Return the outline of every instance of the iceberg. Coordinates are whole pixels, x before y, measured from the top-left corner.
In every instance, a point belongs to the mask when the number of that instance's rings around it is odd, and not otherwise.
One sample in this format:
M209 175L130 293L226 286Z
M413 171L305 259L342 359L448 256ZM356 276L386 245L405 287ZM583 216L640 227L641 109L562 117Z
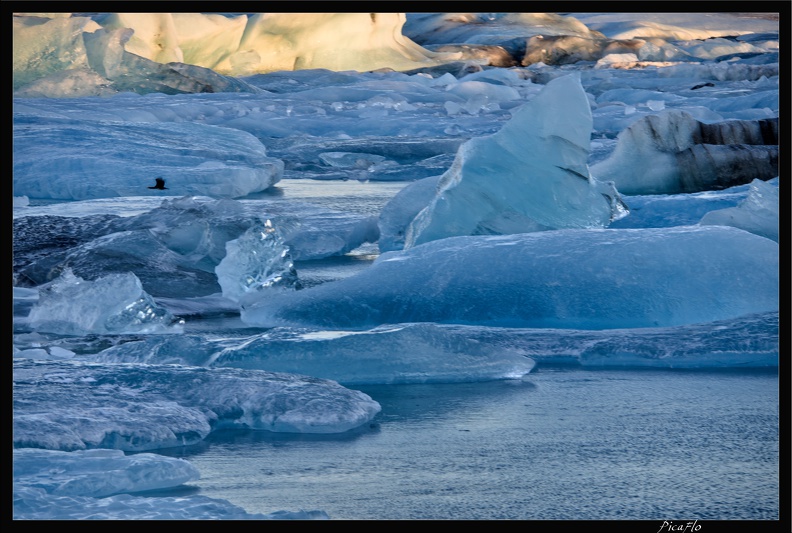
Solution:
M181 333L184 322L159 305L144 291L139 279L132 273L107 275L94 281L87 281L73 274L70 269L66 269L59 278L39 288L39 299L29 313L27 322L30 327L39 331L56 333L67 335L138 333L144 334L161 333Z
M779 242L779 199L778 178L766 182L759 180L752 181L748 195L740 204L734 207L710 211L701 218L698 224L707 225L715 224L733 226L770 239Z
M13 181L14 194L43 199L76 200L122 196L169 195L203 195L215 197L239 197L264 190L281 180L284 162L267 156L265 146L251 134L237 130L197 123L101 122L90 120L36 116L22 113L14 118ZM156 176L165 179L165 190L154 190Z
M664 194L687 193L724 188L749 183L755 179L769 180L778 175L778 119L746 120L730 120L709 124L695 119L689 113L679 110L667 110L655 115L650 115L639 120L618 135L616 148L609 158L592 166L591 171L595 176L613 181L622 194Z
M587 163L592 121L589 101L576 74L552 80L535 98L525 105L496 133L490 136L474 138L462 145L452 166L440 179L435 196L410 224L405 236L405 249L432 240L462 235L519 233L562 228L587 228L604 227L627 212L613 184L599 182L589 175Z
M238 427L275 432L300 433L341 433L368 423L381 409L379 404L363 393L345 388L335 382L299 375L235 369L213 369L163 365L106 364L70 361L42 361L14 358L14 448L40 448L65 451L106 448L128 451L144 451L194 444L201 441L215 428Z
M381 210L378 221L380 236L378 242L379 252L385 252L404 249L406 234L410 224L415 218L426 206L436 192L441 175L421 179L409 184L396 194Z
M449 237L401 251L382 254L369 269L345 279L265 300L242 311L242 320L251 325L265 327L288 326L298 327L359 328L406 322L432 322L537 328L606 329L637 327L664 327L725 319L747 314L777 310L779 300L778 243L735 228L723 226L682 226L673 228L560 230L500 236Z

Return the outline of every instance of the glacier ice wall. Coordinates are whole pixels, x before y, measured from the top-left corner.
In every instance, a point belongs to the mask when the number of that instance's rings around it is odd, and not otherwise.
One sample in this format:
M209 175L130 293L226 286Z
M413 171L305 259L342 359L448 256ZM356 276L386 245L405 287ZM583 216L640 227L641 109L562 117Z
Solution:
M388 67L403 70L438 64L450 55L430 52L401 34L406 15L394 13L263 13L234 16L194 13L111 13L86 16L59 16L27 14L13 17L13 84L15 95L24 97L105 96L125 91L143 94L153 92L167 93L260 92L245 82L229 77L276 71L318 68L365 71Z
M40 16L14 16L12 34L14 43L13 66L13 86L15 97L65 97L106 96L126 91L142 94L160 92L165 94L231 92L259 92L256 88L236 79L221 75L207 68L183 63L176 57L172 57L164 64L126 50L129 40L134 37L134 29L120 27L105 29L89 17L44 15ZM170 14L150 14L149 17L164 17ZM153 39L152 45L157 48L162 44Z

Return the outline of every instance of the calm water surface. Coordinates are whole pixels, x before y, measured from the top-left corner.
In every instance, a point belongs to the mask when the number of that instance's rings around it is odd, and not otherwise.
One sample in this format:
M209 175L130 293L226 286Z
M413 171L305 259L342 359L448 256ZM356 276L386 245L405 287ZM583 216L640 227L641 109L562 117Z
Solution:
M323 510L335 519L777 519L779 511L778 406L778 374L774 371L583 370L574 368L539 368L523 380L465 384L378 386L358 387L381 403L383 410L372 425L342 436L277 435L264 432L222 432L195 449L165 452L187 458L201 471L202 479L191 484L194 492L228 500L254 513L281 510Z

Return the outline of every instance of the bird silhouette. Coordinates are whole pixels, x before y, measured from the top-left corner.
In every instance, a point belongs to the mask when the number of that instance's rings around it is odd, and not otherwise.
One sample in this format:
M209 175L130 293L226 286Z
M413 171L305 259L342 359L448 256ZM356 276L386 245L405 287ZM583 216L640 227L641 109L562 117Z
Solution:
M154 179L156 183L155 186L150 186L148 187L149 189L166 190L164 178L158 177Z

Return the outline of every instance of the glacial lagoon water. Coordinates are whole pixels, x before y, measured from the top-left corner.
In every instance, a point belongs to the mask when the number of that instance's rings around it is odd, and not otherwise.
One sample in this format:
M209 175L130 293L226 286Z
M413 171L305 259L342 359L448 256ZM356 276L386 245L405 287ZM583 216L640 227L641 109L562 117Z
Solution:
M293 435L233 431L214 434L198 447L158 452L186 458L201 471L201 480L188 484L184 491L227 500L252 512L266 513L284 509L325 510L331 519L642 520L763 520L779 518L779 457L778 374L776 370L656 370L642 369L596 370L540 366L524 379L481 383L378 386L356 387L379 401L383 409L372 424L347 434L331 436Z
M352 386L374 398L383 408L372 423L340 435L281 434L258 431L231 430L214 432L198 446L155 450L158 454L187 458L201 472L201 479L176 489L149 493L160 496L195 494L227 500L251 513L321 510L334 520L478 519L485 520L770 520L779 518L779 375L777 369L720 369L700 370L632 368L598 369L539 364L524 379L474 383ZM260 198L306 201L368 215L377 211L405 183L321 182L310 180L286 180ZM376 245L366 244L349 255L297 264L301 278L311 284L341 279L365 269L376 255ZM185 333L244 330L238 317L218 315L201 318L194 315L186 324ZM128 199L115 209L116 213L129 212L138 202ZM108 210L104 200L95 202L98 213ZM28 207L46 214L50 206Z

